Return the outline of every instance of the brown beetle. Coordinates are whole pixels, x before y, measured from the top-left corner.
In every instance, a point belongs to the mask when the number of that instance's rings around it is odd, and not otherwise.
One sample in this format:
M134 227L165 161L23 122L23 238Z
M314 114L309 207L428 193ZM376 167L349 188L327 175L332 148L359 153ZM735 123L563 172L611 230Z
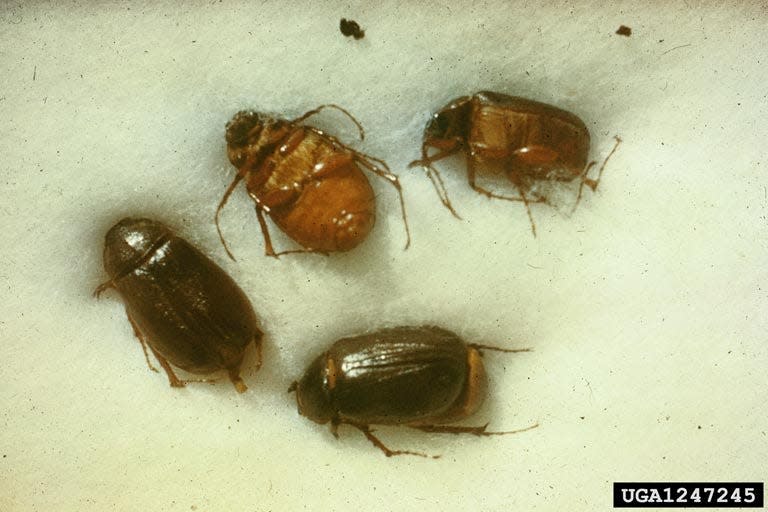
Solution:
M594 191L597 187L606 164L621 140L616 136L616 144L600 168L596 180L586 177L594 162L587 162L590 142L589 133L584 123L574 114L549 105L526 99L493 92L483 91L470 96L457 98L434 114L424 132L421 159L410 163L410 167L423 165L441 200L456 218L460 218L449 200L441 176L432 164L439 160L460 152L466 156L468 184L476 191L490 198L524 202L535 237L536 231L529 204L533 202L546 202L546 197L528 195L535 181L555 181L568 182L580 177L581 181L574 209L582 197L583 186L587 185ZM505 174L518 191L519 197L498 194L476 184L476 174L479 170L494 174ZM435 148L437 152L428 156L429 148Z
M365 37L365 31L361 29L360 25L356 21L349 19L341 18L339 26L340 32L345 36L350 37L350 36L357 40L361 39Z
M358 165L389 181L397 190L407 237L406 249L409 245L410 238L401 188L397 176L391 173L385 162L352 149L320 130L300 123L325 108L334 108L344 113L357 125L362 140L365 132L355 118L339 106L330 104L318 107L293 120L286 120L265 116L252 111L240 111L226 126L227 151L230 162L238 169L238 173L222 198L215 215L215 222L222 242L229 256L233 257L226 244L219 228L219 214L234 189L241 180L245 180L248 193L255 203L257 216L265 241L266 255L277 257L282 254L298 252L321 252L348 251L363 241L373 227L375 219L375 197L370 185ZM305 249L275 252L263 214L265 212L290 237Z
M407 454L425 456L418 452L389 450L371 431L370 424L402 425L433 433L465 433L483 436L512 434L533 428L539 424L519 430L504 432L487 432L487 425L475 427L446 425L470 416L478 410L486 395L487 381L480 350L485 349L507 352L524 352L530 349L512 350L476 344L465 344L456 334L438 327L398 327L338 340L309 366L300 381L294 382L288 390L296 392L299 413L320 424L330 423L331 431L336 438L339 424L348 424L355 427L388 456Z
M124 301L128 318L141 345L148 365L154 371L158 370L149 362L147 345L166 372L172 387L183 387L185 383L175 375L169 363L192 373L206 374L225 369L237 391L243 393L247 388L239 374L245 349L251 342L255 343L258 354L257 370L261 363L261 332L252 306L245 294L221 268L185 240L177 236L165 225L149 219L125 218L111 228L105 236L104 265L110 280L98 286L93 294L97 297L107 288L116 288Z

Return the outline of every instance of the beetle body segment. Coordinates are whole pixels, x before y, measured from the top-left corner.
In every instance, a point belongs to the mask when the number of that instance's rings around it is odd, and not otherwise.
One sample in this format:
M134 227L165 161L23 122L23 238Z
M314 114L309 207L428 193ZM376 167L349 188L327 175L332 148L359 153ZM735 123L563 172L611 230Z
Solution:
M468 346L455 334L437 327L399 327L339 340L313 362L296 387L299 413L319 423L386 424L422 425L447 423L473 414L484 400L487 383L482 361L476 349Z
M191 373L206 374L226 369L234 385L241 392L247 389L238 375L246 347L252 342L256 343L260 365L261 333L255 313L246 295L222 269L198 250L161 223L152 220L126 218L110 229L105 238L104 264L110 280L95 290L97 295L106 288L113 287L119 292L125 304L128 316L140 341L148 345L166 371L173 387L183 385L170 368L168 362Z
M219 206L217 217L232 190L241 178L245 180L249 195L254 200L265 240L267 254L273 256L281 254L274 251L262 212L267 213L285 233L303 247L305 251L285 251L290 252L324 252L347 251L359 245L368 235L375 223L375 194L359 165L374 173L387 179L399 190L404 221L404 207L397 177L377 167L373 161L386 168L386 164L349 148L316 128L300 125L300 121L327 106L322 106L293 121L289 121L262 116L255 112L245 111L237 113L227 126L226 136L229 161L238 169L238 176L227 191ZM326 105L336 108L349 115L346 111L334 105Z

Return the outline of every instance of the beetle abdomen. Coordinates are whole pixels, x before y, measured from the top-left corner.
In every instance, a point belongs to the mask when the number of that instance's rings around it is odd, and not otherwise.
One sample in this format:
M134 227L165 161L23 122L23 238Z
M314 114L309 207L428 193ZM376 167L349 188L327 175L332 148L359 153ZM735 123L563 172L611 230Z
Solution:
M339 169L331 175L305 185L296 201L285 208L279 208L270 213L273 220L300 245L322 251L347 251L359 245L366 237L375 224L375 201L373 192L368 181L353 162L349 162L346 169Z
M327 140L315 133L302 128L303 137L295 147L283 155L277 149L271 160L275 168L260 194L269 194L276 189L292 189L296 194L295 198L271 209L270 215L277 225L295 241L305 247L327 252L351 250L365 239L375 223L375 196L368 180L353 160L352 155L333 147Z

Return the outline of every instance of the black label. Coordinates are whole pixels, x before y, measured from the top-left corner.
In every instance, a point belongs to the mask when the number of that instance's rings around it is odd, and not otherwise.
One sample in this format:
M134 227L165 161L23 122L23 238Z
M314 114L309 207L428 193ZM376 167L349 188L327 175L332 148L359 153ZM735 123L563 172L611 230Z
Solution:
M613 487L613 507L618 508L712 508L716 507L731 508L764 508L764 484L760 482L712 482L708 483L694 482L614 482Z

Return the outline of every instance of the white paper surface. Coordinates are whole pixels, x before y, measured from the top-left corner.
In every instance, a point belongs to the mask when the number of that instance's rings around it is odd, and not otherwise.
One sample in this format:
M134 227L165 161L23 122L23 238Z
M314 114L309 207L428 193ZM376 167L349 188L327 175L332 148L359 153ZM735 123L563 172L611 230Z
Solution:
M0 510L55 510L607 510L613 481L764 481L766 443L766 242L766 115L766 9L761 2L564 4L542 7L526 2L315 2L200 2L193 4L5 3L0 9L0 212L0 339L1 372ZM381 326L437 323L475 342L534 348L532 354L486 356L492 396L473 422L507 430L541 422L535 431L508 437L439 436L386 427L376 431L389 447L443 454L441 459L387 458L352 428L341 428L341 439L299 416L287 388L316 354L338 337ZM328 111L312 122L388 163L401 177L414 240L407 252L395 191L382 180L371 178L378 199L378 223L365 244L344 255L266 258L252 202L241 188L222 214L222 227L239 261L227 260L212 223L216 205L235 172L225 157L224 125L234 112L247 107L291 118L329 101L348 108L367 129L362 144L345 117ZM125 215L145 215L165 221L223 265L250 296L266 332L263 370L253 373L253 352L243 368L249 392L238 396L227 382L171 390L164 376L148 371L116 293L94 301L91 290L105 278L101 264L103 234ZM439 164L462 223L451 217L420 170L405 168L419 154L422 130L431 113L455 97L487 89L555 104L579 115L592 131L592 157L601 160L618 133L623 139L596 194L589 193L572 217L541 204L532 208L539 235L533 239L522 205L488 200L469 191L460 159ZM339 18L355 18L367 34L360 42L339 34ZM274 243L285 248L292 243L273 227ZM613 33L622 23L633 28L629 39Z

